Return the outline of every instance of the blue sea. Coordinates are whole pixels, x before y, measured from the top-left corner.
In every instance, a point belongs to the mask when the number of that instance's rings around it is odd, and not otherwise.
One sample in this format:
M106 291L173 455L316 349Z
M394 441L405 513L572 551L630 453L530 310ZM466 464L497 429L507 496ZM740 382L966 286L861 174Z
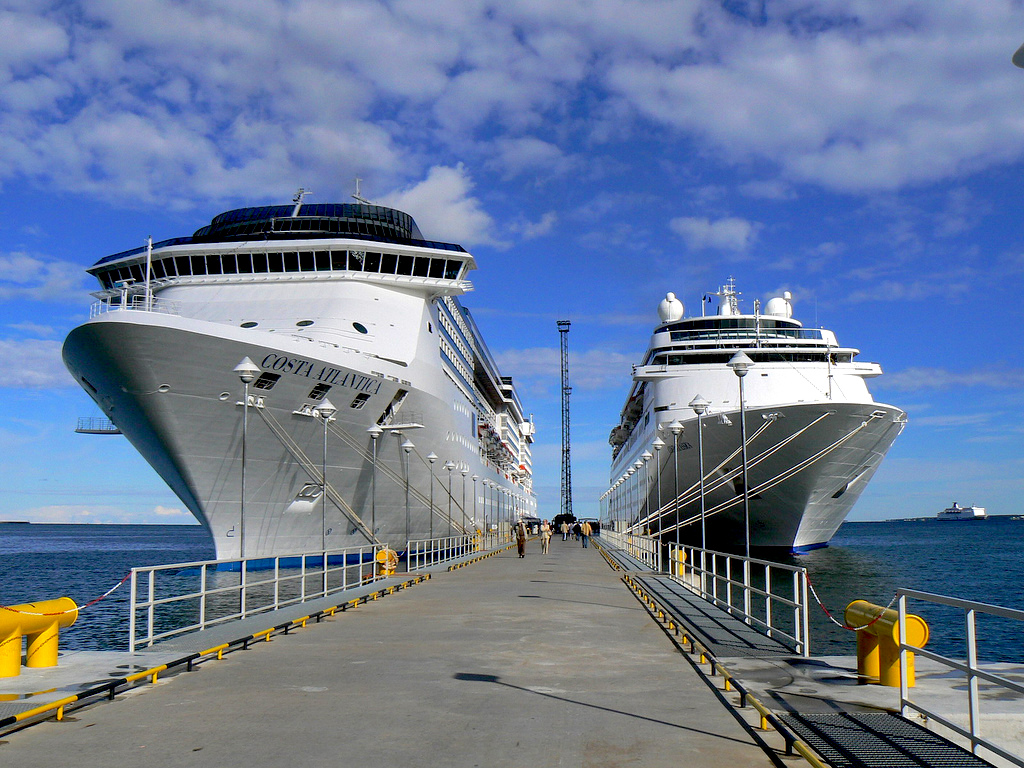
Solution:
M788 560L806 567L819 597L833 615L841 619L846 604L858 598L886 606L899 586L1024 610L1024 520L993 517L975 522L906 521L844 524L830 546ZM68 595L82 606L102 595L126 575L131 567L212 559L214 550L204 530L197 526L37 525L0 524L0 604L9 605ZM62 633L62 648L92 650L127 647L128 584L124 584L108 597L82 611L78 624ZM980 654L983 660L1024 663L1024 626L1004 619L979 619ZM915 602L910 608L928 620L931 636L928 647L947 655L963 658L963 615ZM811 649L815 655L854 655L855 635L832 624L820 607L812 606Z

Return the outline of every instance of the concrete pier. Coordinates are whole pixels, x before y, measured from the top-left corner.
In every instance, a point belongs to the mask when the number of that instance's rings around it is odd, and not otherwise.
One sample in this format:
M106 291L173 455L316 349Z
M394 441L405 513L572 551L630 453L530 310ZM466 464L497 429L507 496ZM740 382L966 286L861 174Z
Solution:
M354 766L384 764L415 766L726 766L733 768L782 764L769 756L697 673L595 549L554 538L549 555L541 555L538 541L531 542L524 560L511 550L451 573L441 572L427 583L216 660L74 712L62 722L49 721L7 735L0 747L0 762L12 768L51 764L58 755L78 766L143 765L152 768L191 766Z

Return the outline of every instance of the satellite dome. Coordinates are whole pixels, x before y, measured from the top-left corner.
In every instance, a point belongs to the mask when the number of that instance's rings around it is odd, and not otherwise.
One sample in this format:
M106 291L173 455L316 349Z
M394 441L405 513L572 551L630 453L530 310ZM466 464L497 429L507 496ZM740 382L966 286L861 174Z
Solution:
M773 297L766 303L765 314L784 318L792 318L793 310L791 301L792 295L789 291L785 291L782 297Z
M661 301L658 308L658 313L662 323L679 321L684 316L684 306L676 297L674 293L670 292L666 294L665 299Z

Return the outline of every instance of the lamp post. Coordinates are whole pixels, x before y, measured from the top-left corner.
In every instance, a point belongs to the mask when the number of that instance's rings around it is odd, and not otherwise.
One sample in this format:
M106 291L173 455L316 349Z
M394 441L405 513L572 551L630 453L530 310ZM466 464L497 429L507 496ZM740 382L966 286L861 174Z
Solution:
M659 530L663 528L661 521L661 511L662 505L661 486L660 479L661 471L660 452L666 444L664 440L658 435L652 442L652 447L655 452L656 493L657 503L657 511L659 526Z
M406 532L407 550L411 532L410 501L410 459L409 455L415 446L407 437L402 443L401 447L405 455L405 484Z
M327 496L327 473L328 428L329 422L337 410L329 400L325 398L322 403L313 411L319 415L323 422L323 444L322 467L322 548L324 555L324 570L326 579L326 518Z
M684 431L684 427L677 418L667 425L673 436L674 457L674 496L673 507L675 511L676 541L677 549L680 545L681 541L681 515L679 509L679 452L678 437Z
M376 498L377 454L378 439L385 431L378 425L374 425L367 430L371 437L372 443L372 459L371 494L371 534L376 541L376 529L375 520Z
M449 538L452 534L452 495L451 491L452 477L452 472L455 467L455 463L449 460L444 464L444 468L448 471L449 476L448 481L448 532Z
M749 560L750 554L750 530L749 507L748 470L747 441L746 430L744 379L754 363L744 352L739 351L731 358L727 364L738 378L740 406L742 465L743 502L745 533L745 555Z
M430 539L433 539L433 522L434 500L434 489L433 491L434 475L433 469L435 463L439 458L432 450L426 457L430 465L430 511L429 534Z
M650 514L649 495L650 489L649 466L649 462L653 455L650 451L644 451L640 457L643 462L644 484L644 489L643 502L646 506L647 511L645 517L648 521L648 528L650 531Z
M636 476L635 491L635 501L637 520L637 529L638 534L642 535L643 531L640 514L641 503L640 490L640 471L643 466L643 462L638 459L633 463L632 467Z
M474 474L471 478L473 483L473 514L474 524L476 523L477 513L477 481L479 480L479 476ZM482 523L484 532L486 532L486 511L485 509L484 518Z
M702 419L711 403L698 394L688 405L697 416L698 453L699 475L700 510L701 520L701 546L702 550L706 549L706 532L705 527L706 513L704 468Z
M460 473L462 476L462 513L464 520L468 522L468 516L466 510L465 498L466 490L466 477L469 471L467 466L460 469Z
M244 386L241 458L239 531L239 560L245 560L245 514L246 480L247 423L247 418L249 399L248 391L249 385L262 370L246 355L233 370L238 375Z

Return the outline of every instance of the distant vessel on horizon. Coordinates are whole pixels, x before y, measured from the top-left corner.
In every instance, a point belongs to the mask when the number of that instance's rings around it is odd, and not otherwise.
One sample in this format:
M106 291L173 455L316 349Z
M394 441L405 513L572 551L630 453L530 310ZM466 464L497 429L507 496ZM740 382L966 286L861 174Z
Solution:
M988 518L985 508L972 505L967 507L960 507L957 502L953 502L952 506L943 510L937 515L937 519L948 521L981 520Z

